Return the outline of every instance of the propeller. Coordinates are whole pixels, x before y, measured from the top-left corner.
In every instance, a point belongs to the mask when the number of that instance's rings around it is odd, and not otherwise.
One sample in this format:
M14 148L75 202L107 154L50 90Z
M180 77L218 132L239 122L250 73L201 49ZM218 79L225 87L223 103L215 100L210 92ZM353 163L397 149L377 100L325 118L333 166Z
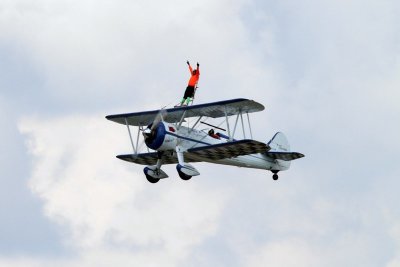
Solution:
M160 110L160 111L156 116L153 121L152 125L150 129L152 130L150 131L154 131L157 128L159 123L164 120L164 114L166 114L166 111L162 110Z
M136 159L137 157L137 153L142 150L144 144L148 145L152 143L153 141L157 136L157 128L160 122L164 120L165 119L167 115L167 111L163 109L161 109L157 114L154 119L152 123L147 126L147 128L145 128L139 127L138 131L141 132L144 138L138 145L137 143L137 152L136 154L132 154L132 159Z
M167 115L167 111L163 109L161 109L157 115L155 117L152 123L143 131L143 135L146 141L151 142L152 140L156 135L156 130L159 125L160 122L164 120L164 119Z

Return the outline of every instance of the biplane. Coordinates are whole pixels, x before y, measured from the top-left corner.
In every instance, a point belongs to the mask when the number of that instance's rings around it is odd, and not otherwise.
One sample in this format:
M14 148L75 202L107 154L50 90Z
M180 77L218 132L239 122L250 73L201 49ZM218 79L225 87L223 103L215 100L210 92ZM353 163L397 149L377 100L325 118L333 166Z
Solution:
M263 105L252 100L240 98L236 99L165 109L132 113L119 114L106 116L107 119L126 126L128 131L133 153L118 155L117 158L129 162L144 165L144 174L149 182L154 183L169 176L161 169L164 164L175 164L179 176L184 180L188 180L194 176L198 176L200 172L190 163L202 162L268 170L272 172L274 181L278 179L278 172L289 169L291 161L303 157L301 153L290 151L290 147L287 139L283 133L277 132L268 143L253 140L250 118L249 114L261 111L265 109ZM218 126L205 122L209 119L219 119L223 121ZM148 150L141 153L139 143L142 138ZM136 138L132 137L131 125L137 127L137 133ZM239 139L235 138L241 125L243 138ZM250 137L250 139L246 138L245 127ZM226 129L220 127L223 122ZM203 125L207 128L200 129Z

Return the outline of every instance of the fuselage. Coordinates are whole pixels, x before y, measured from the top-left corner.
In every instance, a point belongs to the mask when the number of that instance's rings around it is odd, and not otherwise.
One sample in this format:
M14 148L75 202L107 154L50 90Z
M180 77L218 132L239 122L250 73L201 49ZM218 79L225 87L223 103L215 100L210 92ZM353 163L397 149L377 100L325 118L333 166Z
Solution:
M158 147L149 147L151 148L160 151L174 150L178 146L185 151L189 149L194 148L213 145L223 143L230 141L228 136L221 134L219 138L210 136L206 130L200 130L183 126L178 129L176 125L162 122L158 127L159 138L157 144ZM258 154L253 154L218 160L214 160L201 158L201 161L205 161L210 163L250 168L273 170L287 170L290 166L290 162L286 161L273 159L262 153L256 153Z

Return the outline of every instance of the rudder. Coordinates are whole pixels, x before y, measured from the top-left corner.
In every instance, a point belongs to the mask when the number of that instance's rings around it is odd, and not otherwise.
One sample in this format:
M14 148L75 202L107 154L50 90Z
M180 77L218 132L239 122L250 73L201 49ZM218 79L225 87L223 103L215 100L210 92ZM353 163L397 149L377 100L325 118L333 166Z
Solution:
M288 141L285 135L281 132L277 132L273 137L268 143L271 149L269 152L275 152L273 151L280 152L290 152L290 146Z

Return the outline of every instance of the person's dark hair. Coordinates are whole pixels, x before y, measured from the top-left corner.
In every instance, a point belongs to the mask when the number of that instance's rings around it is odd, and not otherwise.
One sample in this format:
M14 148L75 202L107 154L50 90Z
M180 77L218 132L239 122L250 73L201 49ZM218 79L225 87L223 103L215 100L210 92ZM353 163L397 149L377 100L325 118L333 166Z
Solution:
M195 71L194 69L192 73L194 76L197 72L196 68Z

